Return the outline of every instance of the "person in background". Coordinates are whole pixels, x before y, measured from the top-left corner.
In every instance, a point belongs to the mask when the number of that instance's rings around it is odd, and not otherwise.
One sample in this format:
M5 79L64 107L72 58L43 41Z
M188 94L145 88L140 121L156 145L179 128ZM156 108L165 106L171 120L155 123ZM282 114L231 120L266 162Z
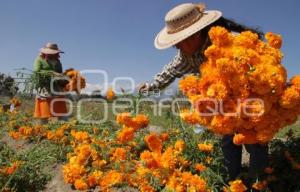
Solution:
M40 49L40 53L35 60L34 65L34 72L38 78L44 78L43 74L51 74L51 76L47 76L46 86L42 87L37 90L37 94L35 100L35 104L34 117L40 120L42 124L47 123L50 117L57 117L61 120L66 120L69 118L65 115L67 112L66 101L55 101L55 98L64 98L57 95L50 90L45 88L46 87L50 87L51 79L53 76L58 77L62 77L62 65L60 61L60 54L65 52L61 51L55 43L47 43L46 46ZM60 84L59 81L54 81L53 85L53 89L55 92L59 92L63 91L64 84Z
M222 16L221 12L217 10L205 10L205 4L199 4L185 3L177 6L168 12L165 17L165 22L166 26L159 32L155 39L154 44L157 49L164 49L174 47L178 50L178 52L171 62L165 66L161 72L157 74L151 83L143 83L139 88L139 92L146 92L156 90L162 90L172 83L177 78L179 78L188 73L199 73L199 67L205 60L204 52L211 44L208 33L212 26L221 26L232 32L239 33L243 31L249 30L258 34L260 38L263 38L263 33L257 30L237 23ZM238 146L233 143L233 135L228 135L223 137L222 142L222 149L225 160L225 167L227 168L230 180L233 180L240 175L241 169L242 146ZM268 166L268 146L266 145L254 144L256 145L244 145L250 154L249 176L253 178L257 176L256 174Z

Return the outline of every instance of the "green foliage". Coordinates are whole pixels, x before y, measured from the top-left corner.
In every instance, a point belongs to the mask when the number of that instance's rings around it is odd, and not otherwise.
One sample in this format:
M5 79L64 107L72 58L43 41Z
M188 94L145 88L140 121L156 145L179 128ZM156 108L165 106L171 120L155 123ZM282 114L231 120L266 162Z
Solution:
M0 145L0 167L9 166L11 163L16 161L21 162L18 168L12 175L6 176L1 177L0 182L0 190L5 186L15 190L19 192L35 191L39 191L43 189L46 184L52 177L51 170L53 165L60 162L64 161L66 156L67 150L61 146L53 144L48 141L42 141L42 142L27 150L16 153L6 145Z
M300 191L300 170L294 166L298 163L300 166L300 152L299 154L300 146L300 137L294 137L291 132L287 138L288 139L274 139L270 144L271 161L271 165L274 170L273 176L276 178L271 184L273 191L278 192L282 191L289 192L293 192ZM293 160L288 160L287 153L289 153Z

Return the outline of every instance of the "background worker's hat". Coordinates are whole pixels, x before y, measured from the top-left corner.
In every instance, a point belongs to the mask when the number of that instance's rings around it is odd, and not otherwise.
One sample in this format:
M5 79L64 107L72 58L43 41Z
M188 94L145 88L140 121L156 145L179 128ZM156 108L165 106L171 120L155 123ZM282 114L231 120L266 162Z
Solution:
M192 35L219 19L222 15L221 11L214 10L209 10L205 11L205 5L201 3L199 4L186 3L177 6L168 12L165 17L165 26L158 34L155 39L154 44L157 49L165 49L177 44L178 43Z
M40 49L40 52L44 54L50 54L65 53L59 49L57 44L53 43L47 43L45 46Z

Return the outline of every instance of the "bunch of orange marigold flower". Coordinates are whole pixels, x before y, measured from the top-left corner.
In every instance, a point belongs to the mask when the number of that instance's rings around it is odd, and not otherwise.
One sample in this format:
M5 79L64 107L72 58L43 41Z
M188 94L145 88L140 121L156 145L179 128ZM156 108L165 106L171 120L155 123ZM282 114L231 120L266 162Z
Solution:
M80 90L84 88L85 88L86 84L85 78L80 74L80 72L75 70L71 68L65 71L64 74L70 78L70 79L69 83L65 86L65 90L68 91L74 91L78 93L80 93Z
M117 135L117 140L121 143L125 143L132 140L134 137L134 132L141 128L147 127L149 123L149 121L148 117L142 114L139 114L134 117L132 117L130 113L120 113L119 115L118 113L116 120L118 124L123 125L123 127L119 132Z
M222 27L214 27L208 32L212 45L206 49L204 54L207 59L200 67L201 76L190 75L180 80L179 85L180 90L187 96L194 106L194 111L183 111L181 114L182 119L191 124L200 124L205 126L212 131L220 135L235 134L233 143L240 144L265 143L272 139L279 129L295 122L300 111L300 76L295 76L287 83L287 73L281 62L283 55L280 49L282 42L281 36L273 33L267 33L265 36L267 42L260 40L257 34L247 31L237 35L232 34Z

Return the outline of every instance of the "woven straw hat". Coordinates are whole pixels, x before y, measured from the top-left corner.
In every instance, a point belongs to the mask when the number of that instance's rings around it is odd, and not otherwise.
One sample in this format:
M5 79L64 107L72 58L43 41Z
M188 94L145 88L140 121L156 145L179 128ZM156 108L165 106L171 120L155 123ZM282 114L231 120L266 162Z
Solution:
M45 46L40 49L40 52L44 54L50 54L65 53L59 49L57 44L53 43L47 43Z
M219 19L222 15L221 11L213 10L209 10L205 11L205 5L201 3L199 4L186 3L177 6L168 12L165 17L165 26L158 34L155 39L154 44L157 49L165 49L170 47L178 43L192 35Z

